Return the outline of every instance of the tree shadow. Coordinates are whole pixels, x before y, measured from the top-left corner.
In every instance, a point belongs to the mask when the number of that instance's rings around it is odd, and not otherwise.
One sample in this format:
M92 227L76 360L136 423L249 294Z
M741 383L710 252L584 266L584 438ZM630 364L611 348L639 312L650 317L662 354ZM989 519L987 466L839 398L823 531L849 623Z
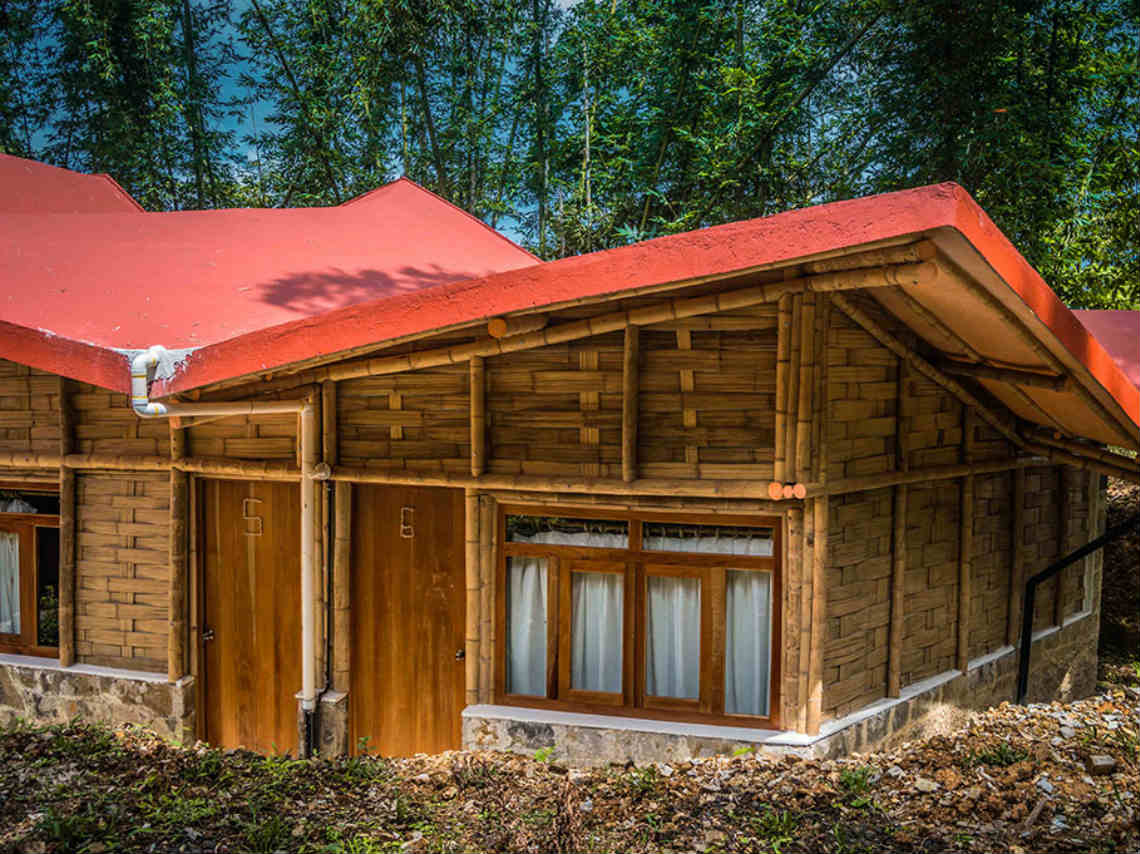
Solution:
M369 269L352 272L336 270L290 274L257 286L260 300L304 316L310 316L362 303L416 292L481 276L477 271L406 266L396 271L373 270Z

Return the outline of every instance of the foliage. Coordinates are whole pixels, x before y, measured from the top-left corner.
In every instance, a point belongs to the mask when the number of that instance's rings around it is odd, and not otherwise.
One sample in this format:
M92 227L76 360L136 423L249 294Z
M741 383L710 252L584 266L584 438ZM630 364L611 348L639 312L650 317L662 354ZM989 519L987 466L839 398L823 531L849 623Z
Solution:
M1140 23L1132 0L831 0L810 4L776 0L527 0L445 0L429 4L403 0L52 0L8 0L0 5L0 149L77 169L110 172L149 209L337 204L403 173L551 258L822 202L946 180L963 185L1068 303L1081 308L1140 308Z

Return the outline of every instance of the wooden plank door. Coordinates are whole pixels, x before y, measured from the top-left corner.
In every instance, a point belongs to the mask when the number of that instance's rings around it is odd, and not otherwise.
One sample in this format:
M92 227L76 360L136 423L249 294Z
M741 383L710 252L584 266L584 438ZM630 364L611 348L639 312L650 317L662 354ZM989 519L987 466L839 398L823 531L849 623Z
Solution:
M219 747L242 747L266 753L296 753L298 736L296 692L301 689L300 571L299 541L300 499L298 486L286 483L209 480L202 481L202 657L204 732L207 741Z
M465 596L464 547L464 495L458 489L362 485L355 487L352 524L352 576L351 729L353 749L366 737L368 752L397 756L459 748L461 735L460 716L464 703L464 662L455 656L464 646Z

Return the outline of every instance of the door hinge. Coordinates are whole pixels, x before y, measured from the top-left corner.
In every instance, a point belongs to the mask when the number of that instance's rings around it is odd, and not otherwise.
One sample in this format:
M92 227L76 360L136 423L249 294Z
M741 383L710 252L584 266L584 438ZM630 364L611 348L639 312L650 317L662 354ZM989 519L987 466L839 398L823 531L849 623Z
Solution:
M200 640L204 643L213 640L215 637L215 631L211 628L207 628L201 632Z

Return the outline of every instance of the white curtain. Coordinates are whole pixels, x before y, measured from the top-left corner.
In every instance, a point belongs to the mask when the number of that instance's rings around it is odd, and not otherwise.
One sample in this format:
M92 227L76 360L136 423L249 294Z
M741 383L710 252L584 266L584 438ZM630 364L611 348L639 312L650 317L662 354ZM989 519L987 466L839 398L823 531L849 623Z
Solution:
M0 634L19 634L21 630L20 599L20 582L19 535L11 532L0 532Z
M624 616L624 576L619 574L588 572L573 572L571 580L572 619L571 632L571 687L577 690L622 693L623 636Z
M725 713L764 716L768 715L770 617L771 605L770 575L765 572L733 571L726 572L726 648L725 671Z
M649 576L647 580L646 691L649 696L695 699L699 697L701 592L700 580L696 578Z
M546 696L547 613L547 560L543 558L525 557L509 557L507 569L508 646L507 651L507 693Z
M661 527L647 525L643 543L644 550L655 551L752 556L773 556L773 541L768 533L759 533L755 536L741 536L735 531L722 533L713 529L668 525Z

